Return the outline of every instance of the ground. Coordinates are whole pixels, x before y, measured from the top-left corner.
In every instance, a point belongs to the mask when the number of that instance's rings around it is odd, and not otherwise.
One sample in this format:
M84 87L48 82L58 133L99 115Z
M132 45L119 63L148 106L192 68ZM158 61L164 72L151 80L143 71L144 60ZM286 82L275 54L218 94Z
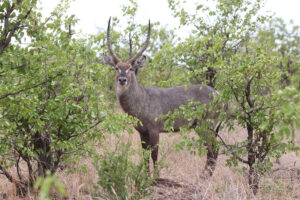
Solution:
M178 152L175 151L174 146L180 139L180 135L176 133L171 133L167 134L161 134L160 149L160 154L159 159L163 161L163 168L160 172L160 177L153 187L153 193L150 199L163 200L173 199L192 200L200 199L205 200L260 199L300 199L300 157L293 153L288 153L278 160L274 160L274 167L271 173L261 179L260 192L254 197L248 188L247 181L247 175L244 173L235 172L236 170L225 166L226 155L220 155L215 173L212 177L208 178L202 173L205 163L205 157L201 158L196 155L192 155L187 151L183 150ZM66 199L92 199L91 193L93 186L97 179L96 172L91 160L85 159L81 164L85 163L88 167L87 173L73 174L68 174L64 172L59 172L59 176L65 187L68 193ZM15 187L5 179L4 176L0 176L0 199L19 199L15 195ZM245 136L245 131L239 128L234 134L221 133L230 141L239 140ZM124 133L123 138L131 140L135 144L136 148L140 148L140 143L138 133L130 134ZM109 146L113 146L117 140L111 136L106 140L105 144ZM296 142L300 146L300 131L296 132ZM29 194L27 199L36 199L35 194Z

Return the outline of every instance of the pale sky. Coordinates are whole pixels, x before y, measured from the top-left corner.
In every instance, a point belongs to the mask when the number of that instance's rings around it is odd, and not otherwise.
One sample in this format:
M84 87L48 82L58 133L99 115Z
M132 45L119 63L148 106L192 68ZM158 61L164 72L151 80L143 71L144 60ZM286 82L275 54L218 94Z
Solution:
M70 4L69 14L74 14L79 20L77 28L86 34L96 34L99 28L106 28L108 20L110 16L117 16L120 20L122 17L121 5L129 2L126 0L76 0ZM138 4L138 9L136 19L139 23L143 23L147 24L149 18L152 21L159 21L161 25L166 25L172 27L178 26L178 19L174 19L171 14L171 12L168 7L168 0L137 0ZM270 11L276 13L276 16L283 18L287 22L292 19L294 22L294 24L300 25L300 0L266 0L266 5L262 12ZM54 7L60 0L42 0L43 11L46 15L52 11ZM206 2L206 0L187 0L187 9L193 10L195 2Z

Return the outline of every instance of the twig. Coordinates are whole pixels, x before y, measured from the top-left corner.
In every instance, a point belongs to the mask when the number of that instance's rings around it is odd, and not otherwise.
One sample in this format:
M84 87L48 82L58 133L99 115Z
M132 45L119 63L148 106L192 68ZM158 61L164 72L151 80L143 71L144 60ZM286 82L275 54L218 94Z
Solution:
M131 31L129 34L129 58L133 57L132 56L132 40Z
M247 163L249 162L243 159L237 155L236 154L235 152L231 151L232 150L230 146L227 144L226 143L223 138L219 135L217 131L219 131L219 127L220 128L219 126L216 131L214 130L210 130L215 133L215 135L219 138L223 145L227 150L230 150L230 153L236 158L240 161L245 164L249 164Z
M0 171L2 171L2 174L6 176L9 181L13 183L14 180L11 174L1 165L0 166Z
M68 137L68 139L70 139L79 135L83 135L84 134L95 127L102 122L102 120L98 120L98 121L87 129L77 134L74 134Z
M11 28L9 28L9 18L11 14L15 8L15 4L12 4L12 5L5 15L4 18L4 37L1 41L0 39L0 54L2 54L4 50L9 44L16 30L22 27L23 26L20 26L22 21L28 17L32 10L32 6L23 17L17 21L15 25Z
M300 169L299 169L295 167L291 168L293 167L281 167L279 168L274 169L271 171L272 173L282 170L291 171L295 172L300 173Z
M19 164L21 156L22 155L19 155L16 163L16 167L18 176L20 181L22 181L22 176L20 170Z
M251 91L251 83L254 77L252 75L248 80L245 86L245 94L247 102L251 109L252 108L254 107L254 102L250 99Z
M32 89L36 88L48 82L50 80L45 80L47 81L44 81L36 85L23 89L20 90L16 92L8 93L4 95L0 96L0 100L9 97L7 96L12 96L17 95L21 93L29 90ZM57 77L62 75L63 74L59 74L55 76L51 79L57 78Z

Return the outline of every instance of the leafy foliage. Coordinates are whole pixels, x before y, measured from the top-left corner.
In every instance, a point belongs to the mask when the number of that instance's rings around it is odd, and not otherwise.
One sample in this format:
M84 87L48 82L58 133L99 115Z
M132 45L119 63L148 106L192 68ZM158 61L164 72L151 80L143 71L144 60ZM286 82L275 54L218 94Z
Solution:
M103 93L107 90L106 86L108 70L100 64L92 45L87 39L73 38L73 27L77 21L74 16L68 16L64 15L68 2L63 1L55 9L49 18L43 19L36 6L35 2L20 1L4 1L1 13L8 13L12 10L11 14L4 17L8 26L1 30L4 41L10 40L10 35L6 34L12 28L20 31L13 32L16 42L2 46L5 50L0 54L1 67L0 128L0 169L9 180L17 185L19 194L26 194L27 187L32 187L38 176L46 176L47 171L54 173L68 162L78 161L80 156L93 153L94 144L96 139L101 141L103 137L102 131L116 132L127 128L124 124L136 121L131 118L120 114L116 114L110 109L111 105ZM18 176L14 177L6 170L14 165ZM30 11L26 18L17 9ZM22 41L29 38L29 45L22 45ZM20 18L23 24L14 22ZM25 36L23 27L27 27ZM16 13L20 14L17 18Z
M191 101L188 105L168 114L165 127L170 129L174 120L184 117L192 123L194 119L204 119L207 109L211 111L218 107L219 115L218 122L222 121L221 129L231 132L238 126L245 128L248 136L243 141L233 144L223 139L222 135L208 128L217 121L207 120L195 130L199 137L195 138L185 134L181 143L176 146L180 149L187 148L192 152L203 156L205 143L213 141L205 133L210 132L219 138L216 148L221 148L223 153L228 155L227 166L248 166L249 183L255 194L259 185L259 178L272 168L272 158L277 158L289 151L298 151L299 147L295 145L295 130L300 128L300 114L299 90L300 86L299 53L299 26L285 23L280 19L257 15L263 1L259 0L219 0L211 1L212 7L197 3L194 12L184 9L184 1L176 0L168 0L173 15L180 21L181 26L191 29L189 36L183 39L176 36L176 29L172 30L160 26L159 22L151 22L152 28L150 45L147 51L147 67L139 71L139 82L143 85L154 85L162 87L200 83L207 84L219 90L219 95L211 105L203 106ZM96 141L101 147L105 132L114 134L126 130L132 131L129 126L138 123L133 117L116 112L113 81L114 72L111 67L103 66L101 54L106 52L106 31L101 31L96 35L85 37L75 32L77 17L65 15L69 4L69 0L62 0L48 17L43 17L37 5L37 1L21 0L2 0L0 4L0 173L15 185L21 197L42 177L52 182L55 172L69 163L75 164L83 155L92 156ZM108 152L97 160L100 185L108 197L124 199L129 198L138 199L149 195L149 186L152 180L147 176L142 162L134 163L131 157L134 153L129 143L116 147L114 152ZM111 35L115 51L122 60L126 60L142 46L148 23L136 24L134 20L138 9L137 1L131 0L121 8L127 25L124 29L118 18L113 19ZM186 133L188 125L180 130ZM13 167L15 175L10 171Z
M56 174L52 175L51 174L50 172L45 173L47 174L45 178L43 177L39 177L35 183L34 186L35 189L41 188L40 189L39 199L43 200L47 200L52 198L49 198L49 194L52 188L56 188L54 189L59 192L61 195L65 195L66 194L66 190L64 189L63 185L58 179Z
M141 199L146 197L150 195L151 193L150 187L154 180L149 174L148 170L148 166L144 160L144 155L140 154L140 160L136 162L132 161L132 156L137 154L136 150L133 149L130 142L127 143L119 142L117 143L113 151L107 151L97 159L95 161L95 166L97 170L99 177L97 184L101 187L103 192L99 194L106 199ZM149 156L149 152L143 152L146 154Z
M220 93L217 98L207 109L214 110L215 106L220 105L220 116L218 120L223 122L222 128L226 127L229 131L233 131L237 125L247 130L247 138L240 143L230 144L223 139L221 135L215 132L216 136L220 139L219 146L223 146L223 152L229 156L227 162L228 166L236 166L240 163L248 165L249 184L255 194L258 189L260 176L271 169L272 165L271 158L274 157L278 158L289 150L299 150L299 147L295 146L295 132L299 119L299 90L297 90L299 65L299 54L296 49L299 44L295 38L299 38L298 27L294 27L290 33L281 20L274 20L257 15L261 1L221 1L215 1L216 7L215 11L203 5L198 5L194 14L190 14L180 7L180 1L168 1L174 16L179 18L182 25L193 25L195 28L190 36L186 40L179 44L175 54L178 62L182 62L186 69L191 71L189 78L192 82L203 82L216 88ZM182 107L173 113L169 113L165 126L169 128L175 119L184 117L191 122L195 119L204 119L206 108L197 108L197 101ZM202 155L204 138L200 136L199 138L184 136L184 142L180 143L179 148L187 147L192 152L198 151ZM214 131L203 125L196 133L207 131ZM266 20L271 23L269 27L259 28ZM198 11L207 13L208 19L199 14Z

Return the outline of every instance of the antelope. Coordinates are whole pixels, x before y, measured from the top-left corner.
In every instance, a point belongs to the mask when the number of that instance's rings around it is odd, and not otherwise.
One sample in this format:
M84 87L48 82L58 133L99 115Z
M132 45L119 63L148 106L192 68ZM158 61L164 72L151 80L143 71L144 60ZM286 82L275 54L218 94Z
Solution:
M182 86L173 87L171 88L149 87L140 86L137 80L137 70L143 67L146 61L146 56L142 55L149 43L151 30L150 19L149 22L148 31L146 41L140 50L126 62L122 62L116 55L113 50L111 43L110 30L111 17L108 22L107 33L107 44L110 55L104 54L103 57L103 62L114 67L116 71L115 84L116 95L120 105L124 112L139 119L141 123L134 128L139 132L143 150L144 149L150 150L154 167L156 167L158 156L159 133L163 132L167 132L164 128L164 124L165 120L160 118L160 115L164 115L171 111L178 109L180 105L186 105L191 100L199 102L199 104L209 104L212 100L217 91L210 86L198 84L199 85L191 85L187 90ZM210 168L209 172L211 176L215 166L215 162L217 158L218 152L214 150L212 146L207 145L208 152L205 170ZM180 127L188 123L188 121L184 119L179 119L174 122L173 131L179 131ZM195 120L194 125L202 123ZM148 166L150 158L147 158Z

